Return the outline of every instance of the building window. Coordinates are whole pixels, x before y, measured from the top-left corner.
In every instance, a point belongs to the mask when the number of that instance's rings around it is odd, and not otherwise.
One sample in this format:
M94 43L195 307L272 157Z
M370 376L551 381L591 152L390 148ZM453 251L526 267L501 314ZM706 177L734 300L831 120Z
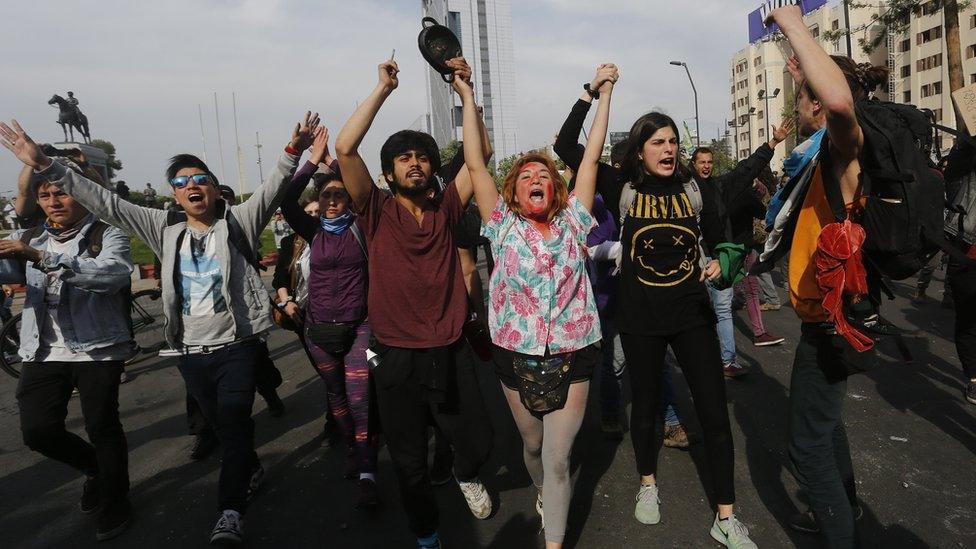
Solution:
M899 46L898 51L904 53L904 52L908 52L911 46L910 39L906 39L901 42Z
M763 76L762 74L758 74L756 78L756 83L757 85L761 85L763 82Z
M933 41L942 38L942 29L941 25L916 34L916 38L917 36L916 44L919 45Z
M936 122L942 122L943 118L943 111L940 107L939 109L934 109L933 112L934 118Z
M905 104L911 103L912 100L911 91L909 90L903 92L903 103L907 103Z
M976 73L972 74L971 73L970 83L972 84L976 84Z
M765 138L765 129L763 128L759 128L757 132L758 136L758 137L760 140Z
M762 57L760 56L761 57L756 57L754 60L754 66L758 67L759 66L762 64Z
M975 14L971 16L970 17L970 28L976 28L976 14Z
M970 59L974 57L976 57L976 44L975 44L968 46L966 50L966 59Z
M910 65L905 65L901 67L901 69L900 74L902 78L906 78L910 76L911 72L911 68Z
M760 110L757 114L757 118L758 120L762 120L764 117L764 111Z
M917 61L917 71L920 72L928 70L942 66L942 54L940 53L935 55L934 55L921 59Z
M921 98L929 97L935 95L940 95L942 92L942 81L938 81L933 83L924 85L921 88Z
M812 34L814 38L818 38L820 34L819 27L818 25L813 25L815 26L810 27L811 34Z
M931 15L938 12L941 8L941 3L934 0L929 1L921 5L921 9L922 15Z

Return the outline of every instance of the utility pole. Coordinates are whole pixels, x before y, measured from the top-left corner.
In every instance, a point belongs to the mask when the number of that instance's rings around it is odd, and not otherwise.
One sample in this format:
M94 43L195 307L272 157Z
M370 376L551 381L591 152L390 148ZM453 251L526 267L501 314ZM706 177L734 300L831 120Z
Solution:
M220 178L223 182L225 178L225 174L224 161L222 151L222 144L220 128L217 94L215 91L214 94L215 116L216 122L216 127L218 146L218 151L220 170Z
M670 64L676 66L681 66L685 69L693 91L695 106L696 136L696 146L700 146L700 134L699 113L698 98L697 91L689 70L687 63L680 61L671 61Z
M237 114L236 101L236 92L232 92L233 113L235 136L235 143L237 155L238 175L238 194L243 197L245 190L245 178L242 151L239 142Z
M198 104L198 111L200 128L201 138L203 150L203 157L204 163L208 163L206 147L206 141L204 131L203 119L202 114L202 108L201 104Z
M846 44L848 57L853 58L852 44L851 39L850 16L849 5L849 0L842 0L843 6L844 8Z
M256 162L258 166L259 170L259 174L260 182L264 183L263 182L263 172L261 156L261 150L262 146L260 143L259 134L256 130L256 142L255 147L257 150L257 160Z

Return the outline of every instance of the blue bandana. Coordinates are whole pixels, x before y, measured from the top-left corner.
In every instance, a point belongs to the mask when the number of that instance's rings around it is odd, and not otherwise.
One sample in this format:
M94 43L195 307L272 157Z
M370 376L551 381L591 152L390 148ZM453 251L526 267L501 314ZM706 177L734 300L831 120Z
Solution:
M336 218L328 219L324 215L320 216L320 221L322 229L332 234L338 235L343 233L351 224L355 218L351 211L348 210Z
M826 134L826 127L815 132L809 139L796 147L793 151L784 161L784 170L791 179L771 198L767 208L765 222L767 227L772 227L787 198L792 192L800 178L800 176L815 156L820 152L822 140Z

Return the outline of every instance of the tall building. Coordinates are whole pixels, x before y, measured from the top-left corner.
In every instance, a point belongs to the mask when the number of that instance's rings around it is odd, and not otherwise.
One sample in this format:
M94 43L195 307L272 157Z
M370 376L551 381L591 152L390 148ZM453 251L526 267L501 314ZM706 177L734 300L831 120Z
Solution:
M888 67L891 71L888 85L879 89L877 95L881 99L932 110L940 124L955 128L955 118L949 91L943 12L938 0L928 0L912 15L908 32L901 35L892 35L868 56L859 45L859 39L870 40L880 34L882 28L871 18L886 8L885 0L868 7L850 8L846 16L842 2L830 7L825 3L805 14L804 18L813 34L829 54L848 54L847 40L843 36L833 41L831 31L853 28L850 54L855 61ZM731 114L729 144L740 161L769 139L770 124L778 124L783 117L784 108L791 103L795 94L791 77L784 67L788 46L774 35L758 37L753 31L753 42L734 55L730 65ZM976 4L972 4L960 16L960 39L966 84L976 83ZM778 171L789 148L780 146L776 151L771 166ZM941 147L944 152L953 145L952 136L942 135Z
M495 151L494 160L502 159L518 152L515 74L510 4L509 0L421 0L423 15L431 17L450 28L460 39L463 53L473 71L476 99L483 107L486 126ZM462 122L460 101L449 85L443 81L440 74L428 67L427 90L428 109L426 122L428 130L442 148L455 139L460 139Z

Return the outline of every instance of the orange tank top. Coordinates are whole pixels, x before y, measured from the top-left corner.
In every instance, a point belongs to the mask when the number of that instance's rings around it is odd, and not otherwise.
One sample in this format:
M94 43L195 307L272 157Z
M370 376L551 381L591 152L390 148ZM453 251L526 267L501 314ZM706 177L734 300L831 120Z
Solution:
M822 176L822 164L817 166L812 178L797 221L789 256L789 286L791 303L799 318L805 322L825 322L828 317L822 306L823 295L816 280L815 259L818 238L824 226L836 221L826 197ZM846 207L849 216L854 203L848 203ZM864 201L862 197L859 202L862 208Z

